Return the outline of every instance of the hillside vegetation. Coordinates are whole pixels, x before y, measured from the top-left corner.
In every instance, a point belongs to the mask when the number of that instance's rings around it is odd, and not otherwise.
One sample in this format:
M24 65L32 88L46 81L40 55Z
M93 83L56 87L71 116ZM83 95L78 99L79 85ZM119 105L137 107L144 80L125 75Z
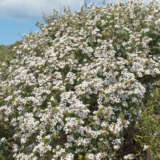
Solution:
M101 7L95 5L85 6L78 12L73 14L67 8L62 16L56 11L45 19L46 24L38 23L42 33L31 33L20 43L12 47L12 52L6 50L8 57L5 65L1 65L0 85L0 159L5 160L155 160L160 159L160 114L159 110L160 88L160 4L155 1L148 4L138 0L129 0L125 3L121 2L111 4Z
M0 61L3 61L7 59L11 52L11 46L0 45Z
M3 62L4 62L10 59L14 56L14 52L13 49L14 47L19 45L20 43L21 45L21 41L18 41L13 44L11 45L0 45L0 61Z

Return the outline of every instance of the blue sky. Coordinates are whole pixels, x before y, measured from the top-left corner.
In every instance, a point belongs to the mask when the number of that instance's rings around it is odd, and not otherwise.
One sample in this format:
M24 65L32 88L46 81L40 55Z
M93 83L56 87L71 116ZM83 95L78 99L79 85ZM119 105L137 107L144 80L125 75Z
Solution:
M56 10L62 11L64 7L64 6L68 6L74 11L79 9L83 2L83 0L0 0L0 9L1 7L0 14L0 45L4 44L5 45L14 44L17 40L21 40L24 34L28 34L29 32L33 32L38 31L38 27L35 25L37 21L42 21L42 16L45 12L45 14L49 14L51 13L53 8L58 9Z
M22 39L23 35L26 33L38 31L38 29L35 25L35 21L33 20L27 20L21 21L16 19L4 18L0 18L0 44L4 44L6 45L15 43L15 41Z
M58 9L61 13L63 10L64 6L69 6L72 10L73 11L79 10L81 5L83 4L83 0L0 0L0 9L1 7L0 14L0 45L4 44L5 45L14 44L17 40L21 40L24 34L28 34L30 32L34 32L38 31L38 29L35 25L37 21L42 21L42 16L45 12L45 14L50 14L53 8ZM87 2L89 2L93 1L99 4L103 0L87 0ZM106 0L108 2L115 1L117 0Z

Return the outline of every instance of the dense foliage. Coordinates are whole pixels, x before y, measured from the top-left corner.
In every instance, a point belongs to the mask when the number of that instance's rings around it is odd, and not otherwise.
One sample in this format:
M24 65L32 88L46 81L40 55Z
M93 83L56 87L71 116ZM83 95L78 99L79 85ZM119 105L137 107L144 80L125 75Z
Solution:
M15 47L16 57L6 64L1 67L0 98L0 131L0 148L1 158L21 160L99 160L135 159L139 156L136 150L128 149L129 141L133 139L133 133L134 125L141 120L144 107L154 88L157 80L160 79L160 7L158 3L154 2L147 4L140 1L129 0L127 3L116 3L100 7L95 5L85 8L73 15L68 9L64 15L59 16L56 11L46 19L47 25L40 24L42 33L32 33L26 37L20 45Z
M141 151L137 149L137 152L140 156L145 155L145 157L150 157L150 159L148 158L149 160L159 160L160 158L160 102L160 81L158 81L156 85L157 85L156 87L153 91L153 93L149 98L146 103L143 107L142 116L140 120L141 121L138 121L135 127L135 132L134 139L138 145L142 147L144 152L143 153L143 155Z

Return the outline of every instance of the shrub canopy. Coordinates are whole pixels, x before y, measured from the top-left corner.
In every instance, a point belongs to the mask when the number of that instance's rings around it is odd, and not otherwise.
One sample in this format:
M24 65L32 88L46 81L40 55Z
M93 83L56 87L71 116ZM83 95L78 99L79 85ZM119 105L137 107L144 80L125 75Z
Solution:
M133 153L120 153L125 144L125 131L129 129L132 125L140 119L141 115L141 108L152 91L155 81L159 79L160 75L160 7L157 2L153 2L146 4L140 1L129 0L125 3L114 3L101 7L94 5L73 14L68 10L61 16L56 12L46 18L46 24L40 24L41 33L30 33L17 48L15 46L16 57L7 64L7 69L1 68L1 79L0 86L1 90L0 111L0 128L4 132L0 134L0 153L5 157L9 157L18 160L85 160L101 160L108 159L112 160L123 159L133 159L136 155Z

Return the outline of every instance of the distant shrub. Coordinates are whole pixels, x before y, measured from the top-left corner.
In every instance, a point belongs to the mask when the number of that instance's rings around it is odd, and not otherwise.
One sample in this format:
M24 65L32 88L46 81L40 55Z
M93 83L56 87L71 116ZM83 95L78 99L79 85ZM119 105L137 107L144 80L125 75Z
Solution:
M10 46L8 46L0 45L0 61L5 61L6 60L8 56L11 51L11 50Z
M42 33L29 34L20 45L15 47L16 57L6 64L5 69L1 68L0 97L0 131L0 151L1 156L7 159L26 160L107 160L136 159L138 155L137 151L134 147L135 130L134 126L141 118L143 108L151 94L156 81L160 78L160 54L159 50L160 38L160 7L158 3L154 2L147 4L140 1L129 0L127 3L115 3L100 7L93 5L73 14L68 9L61 17L56 11L52 15L46 18L47 25L39 24Z
M21 41L18 41L13 44L11 45L0 45L0 62L3 63L1 62L6 62L10 60L10 58L11 60L14 55L14 53L13 48L21 44Z

